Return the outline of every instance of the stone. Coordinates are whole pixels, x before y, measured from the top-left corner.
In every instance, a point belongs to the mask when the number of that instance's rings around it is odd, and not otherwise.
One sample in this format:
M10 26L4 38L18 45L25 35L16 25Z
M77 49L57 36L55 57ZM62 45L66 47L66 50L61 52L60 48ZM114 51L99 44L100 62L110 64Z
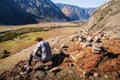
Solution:
M100 42L101 38L102 37L96 36L94 40L96 42Z
M51 69L50 72L55 72L60 68L57 67L55 67Z
M78 40L80 42L84 41L83 40L83 38L79 37Z
M98 50L92 50L92 53L100 53L100 51Z
M85 42L84 44L83 42L82 48L86 48L88 46L92 46L92 43L90 42Z
M83 36L81 34L78 39L79 42L83 42Z
M22 75L27 74L31 72L32 71L32 67L30 66L24 65L24 66L21 70L23 71L19 73Z
M70 67L73 67L75 65L71 63L68 63L69 68Z
M43 80L45 78L46 74L44 71L36 71L34 75L35 78L39 80Z
M68 48L68 46L64 44L61 44L61 48L63 49L64 48Z
M105 74L104 77L106 78L110 78Z
M85 43L83 43L82 48L86 48L87 46L87 44Z
M100 52L102 49L102 43L94 42L92 45L92 52L95 53L100 53Z
M87 40L88 42L92 42L93 41L93 37L89 36L88 35Z
M83 70L83 77L86 77L90 75L90 72L86 71L88 70Z
M93 44L92 42L92 47L96 48L94 47L98 48L101 48L102 47L102 43L100 43L94 42Z
M95 79L96 78L100 77L99 76L99 75L96 71L94 74Z
M86 54L86 53L82 51L76 55L77 59L79 59L83 58Z
M40 69L43 64L40 62L39 62L32 67L34 68L32 69L37 70L39 67Z

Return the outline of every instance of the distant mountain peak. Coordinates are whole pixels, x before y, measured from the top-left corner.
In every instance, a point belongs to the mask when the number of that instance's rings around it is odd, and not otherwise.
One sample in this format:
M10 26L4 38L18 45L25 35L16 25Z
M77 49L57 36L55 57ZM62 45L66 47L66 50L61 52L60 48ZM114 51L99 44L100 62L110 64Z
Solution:
M88 20L93 12L94 12L96 8L83 8L73 5L66 4L56 3L56 4L61 10L65 15L74 20Z

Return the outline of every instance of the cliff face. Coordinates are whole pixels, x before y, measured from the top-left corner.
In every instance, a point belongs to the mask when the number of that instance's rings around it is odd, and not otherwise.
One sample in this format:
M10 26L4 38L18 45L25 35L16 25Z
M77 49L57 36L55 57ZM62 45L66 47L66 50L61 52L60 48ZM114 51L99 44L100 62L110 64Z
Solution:
M3 24L20 24L35 23L42 21L67 21L72 19L67 18L55 4L49 0L1 0L0 3L0 7L1 5L0 9L1 13L0 14L0 23Z
M88 24L86 27L87 30L91 32L98 31L103 31L113 33L117 33L115 34L120 35L120 22L119 24L120 18L120 0L113 0L111 1L107 3L106 3L95 11Z
M95 8L81 8L76 6L64 4L57 3L59 4L56 4L61 10L64 14L70 18L71 18L75 20L88 20L93 12L94 12Z

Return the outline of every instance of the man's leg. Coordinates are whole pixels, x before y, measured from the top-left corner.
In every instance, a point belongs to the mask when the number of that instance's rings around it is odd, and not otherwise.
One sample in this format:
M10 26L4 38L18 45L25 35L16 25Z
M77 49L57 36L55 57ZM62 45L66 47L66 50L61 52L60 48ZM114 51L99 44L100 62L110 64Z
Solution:
M28 59L28 66L32 66L31 65L33 58L32 52L31 52Z

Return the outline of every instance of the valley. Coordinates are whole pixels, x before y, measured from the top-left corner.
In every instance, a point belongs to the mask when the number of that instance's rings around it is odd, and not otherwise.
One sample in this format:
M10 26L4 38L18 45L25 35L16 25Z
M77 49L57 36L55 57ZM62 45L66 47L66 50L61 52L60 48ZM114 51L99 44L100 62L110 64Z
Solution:
M15 4L8 5L4 5L11 2L7 1L1 0L0 5L1 5L0 10L5 10L5 12L10 11L10 15L6 13L7 16L12 15L8 18L11 20L7 21L5 18L5 14L0 20L0 59L0 80L120 80L120 22L119 24L120 18L120 0L112 0L96 8L82 8L72 5L54 3L50 0L34 0L36 1L28 0L11 0ZM52 52L52 59L44 63L34 59L31 66L27 66L28 58L30 52L34 50L36 44L35 37L41 37L45 40L49 42ZM18 15L22 16L15 16L13 20L13 13L15 12L18 11ZM11 11L11 7L14 7L15 10ZM9 9L3 6L9 6ZM21 18L23 18L23 22L21 22Z

